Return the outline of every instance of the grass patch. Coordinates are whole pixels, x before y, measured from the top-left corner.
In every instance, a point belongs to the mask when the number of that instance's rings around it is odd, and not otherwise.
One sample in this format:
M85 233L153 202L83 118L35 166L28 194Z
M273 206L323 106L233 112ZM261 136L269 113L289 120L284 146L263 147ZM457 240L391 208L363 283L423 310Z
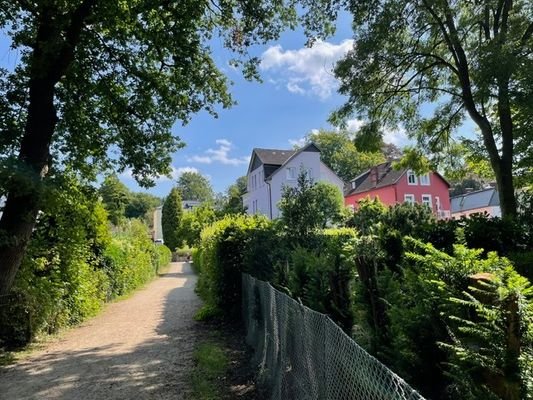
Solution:
M192 374L192 387L194 399L199 400L215 400L220 398L219 380L226 372L228 368L228 358L220 345L212 342L205 342L198 345L194 353L195 368Z
M197 311L197 312L193 317L195 321L206 321L214 319L222 316L223 315L222 311L218 308L205 304Z

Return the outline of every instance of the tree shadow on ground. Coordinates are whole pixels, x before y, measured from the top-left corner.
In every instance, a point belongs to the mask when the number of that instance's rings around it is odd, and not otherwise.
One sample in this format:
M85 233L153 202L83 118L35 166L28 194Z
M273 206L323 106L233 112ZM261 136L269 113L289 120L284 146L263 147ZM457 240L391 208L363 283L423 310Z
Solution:
M173 273L163 274L164 279L185 279L185 285L173 289L166 295L160 321L155 335L130 349L121 349L120 338L114 343L103 346L81 349L77 351L54 351L32 357L16 365L0 370L0 397L8 399L80 399L84 400L149 399L190 399L187 391L188 375L192 362L192 354L196 339L195 331L197 327L192 318L200 303L194 292L195 279L190 269L186 267L183 273Z

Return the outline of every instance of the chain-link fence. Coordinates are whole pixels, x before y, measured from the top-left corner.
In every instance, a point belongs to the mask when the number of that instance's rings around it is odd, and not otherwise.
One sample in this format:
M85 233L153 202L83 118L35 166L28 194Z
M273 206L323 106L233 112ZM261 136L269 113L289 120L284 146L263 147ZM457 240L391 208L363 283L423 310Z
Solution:
M247 334L247 342L255 350L254 361L259 367L259 384L268 390L271 400L306 400L310 399L327 400L385 400L399 399L420 400L424 399L403 380L375 358L369 354L348 336L327 316L309 309L283 293L276 290L269 284L243 273L243 313Z

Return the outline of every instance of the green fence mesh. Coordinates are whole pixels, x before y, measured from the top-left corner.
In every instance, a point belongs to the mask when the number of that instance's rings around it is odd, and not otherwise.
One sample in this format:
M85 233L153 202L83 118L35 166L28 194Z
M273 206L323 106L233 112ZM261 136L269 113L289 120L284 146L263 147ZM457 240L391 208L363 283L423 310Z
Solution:
M278 291L269 284L243 273L243 314L247 335L247 342L254 350L254 362L259 368L258 384L267 389L272 400L305 400L309 399L330 400L387 400L398 399L423 400L425 399L409 386L405 381L368 353L347 335L327 316L307 308L285 294Z

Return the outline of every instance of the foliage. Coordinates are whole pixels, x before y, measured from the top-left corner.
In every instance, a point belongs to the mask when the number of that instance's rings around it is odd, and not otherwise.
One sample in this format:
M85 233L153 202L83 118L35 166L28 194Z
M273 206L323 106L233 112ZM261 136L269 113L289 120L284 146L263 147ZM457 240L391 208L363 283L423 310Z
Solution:
M237 216L227 216L204 229L201 234L200 273L197 290L208 307L224 310L225 315L231 318L238 318L241 301L241 272L249 272L249 267L245 264L246 256L251 235L254 229L267 227L271 222L261 216L235 215Z
M204 203L198 207L183 213L178 233L177 234L180 240L187 244L190 247L194 247L198 245L200 240L200 235L203 228L213 223L216 219L216 213L212 206L208 203Z
M153 211L157 207L161 205L161 199L155 196L148 193L139 192L135 193L130 193L129 199L125 209L125 218L146 218L148 213Z
M533 43L533 34L530 5L526 0L497 2L486 0L475 2L384 0L377 3L372 0L350 2L349 8L354 17L353 26L355 33L353 49L336 65L335 74L341 80L340 93L349 97L346 103L337 110L332 119L336 122L354 114L372 122L395 128L400 124L417 136L420 145L433 152L444 152L451 141L452 133L460 127L467 113L481 131L483 153L490 162L498 183L503 215L514 216L516 212L512 171L519 172L513 164L513 158L526 161L531 141L531 102L527 101L533 90L532 82L528 78L533 68L533 62L528 51ZM436 106L429 115L424 108L428 102Z
M86 0L70 1L17 2L2 0L0 4L0 26L11 40L10 48L20 56L14 69L0 69L0 111L1 115L0 162L0 185L3 194L7 194L6 206L0 221L0 294L8 294L24 255L36 221L47 174L70 170L84 179L95 180L99 173L128 171L143 186L153 185L157 176L171 173L171 154L185 144L170 131L177 120L185 125L196 112L204 111L216 116L215 108L233 106L226 78L212 58L211 48L215 38L235 55L230 65L242 68L245 79L258 78L257 67L259 59L248 54L248 47L279 38L283 30L301 21L307 34L322 37L332 34L334 24L327 18L335 18L337 11L326 7L327 2L295 1L282 2L260 1L253 3L234 1L199 2L191 0L176 2Z
M242 197L247 190L247 176L240 176L236 182L228 187L224 196L220 207L220 211L222 215L231 214L236 214L243 213L246 211L244 207Z
M107 211L110 222L117 226L123 221L125 214L127 204L128 205L130 193L127 187L120 181L116 175L109 175L104 180L99 190L104 205Z
M179 235L183 212L182 207L182 201L180 193L177 188L172 188L169 194L165 199L163 204L161 221L162 225L162 231L164 240L167 246L173 251L182 244L183 240Z
M213 200L214 194L211 186L208 180L198 172L186 171L177 179L177 187L183 200L188 201L192 200L195 201L205 202Z
M471 250L461 245L455 246L453 255L448 255L420 242L408 239L409 247L401 276L390 276L384 297L389 307L387 311L391 342L387 362L401 374L423 389L423 393L432 398L448 398L477 399L483 397L512 399L521 397L520 390L526 390L528 368L523 360L531 360L531 336L528 332L532 314L530 304L531 290L527 281L516 273L507 260L490 253L486 258L481 258L481 250ZM508 314L509 306L519 298L521 312L512 316ZM516 352L517 341L521 351Z
M11 294L1 298L0 317L0 346L18 347L29 342L38 334L55 332L61 328L77 324L98 312L105 301L128 292L143 284L154 275L157 268L169 262L169 250L162 246L154 247L149 238L147 228L139 221L134 221L122 228L122 232L112 237L108 225L106 212L96 193L70 177L57 177L45 194L46 204L35 230L33 239L18 274Z
M320 148L322 161L332 169L342 180L347 181L351 180L365 170L384 161L386 161L379 148L372 151L365 151L355 146L354 139L348 131L332 131L320 130L317 132L313 132L307 135L306 140L314 143Z
M281 221L285 225L288 235L294 239L303 240L314 230L321 228L325 228L328 224L334 224L342 221L344 214L343 198L341 193L337 187L329 183L323 182L314 183L305 170L301 170L298 178L296 187L288 186L283 187L282 197L278 205L281 212Z

